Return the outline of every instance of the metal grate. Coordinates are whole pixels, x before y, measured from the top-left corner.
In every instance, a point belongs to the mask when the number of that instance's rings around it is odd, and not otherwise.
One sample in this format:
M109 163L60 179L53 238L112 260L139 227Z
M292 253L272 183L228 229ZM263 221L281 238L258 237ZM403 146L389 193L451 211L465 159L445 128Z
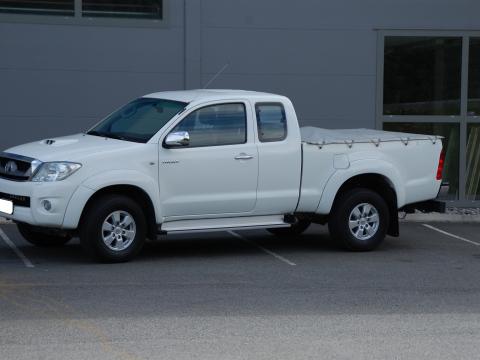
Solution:
M32 171L31 172L32 165L32 161L28 158L17 156L10 156L4 153L0 155L0 178L18 181L26 181L30 178Z

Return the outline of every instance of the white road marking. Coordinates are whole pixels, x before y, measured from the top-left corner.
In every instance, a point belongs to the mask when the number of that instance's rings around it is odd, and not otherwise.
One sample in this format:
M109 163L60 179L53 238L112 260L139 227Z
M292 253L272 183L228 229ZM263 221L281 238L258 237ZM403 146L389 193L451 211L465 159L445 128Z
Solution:
M282 256L268 249L267 249L237 233L234 231L227 231L228 233L237 238L254 246L258 248L264 252L289 265L292 266L296 266L296 264Z
M2 229L0 227L0 236L4 241L12 250L23 262L26 267L29 268L33 268L35 267L29 259L25 256L21 250L16 247L16 246L10 239Z
M473 241L462 237L445 231L428 224L421 224L424 226L430 229L438 232L456 239L469 243L476 246L480 246L480 243L476 242Z

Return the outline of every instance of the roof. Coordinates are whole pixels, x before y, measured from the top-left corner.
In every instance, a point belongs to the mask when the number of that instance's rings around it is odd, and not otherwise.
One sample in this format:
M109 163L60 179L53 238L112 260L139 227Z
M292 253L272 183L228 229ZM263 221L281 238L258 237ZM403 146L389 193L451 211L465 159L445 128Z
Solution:
M273 94L253 91L220 89L198 89L192 90L169 91L152 93L144 96L144 97L153 98L165 99L189 103L201 99L202 101L217 100L237 98L243 98L247 97L250 98L273 97L280 97L280 95Z

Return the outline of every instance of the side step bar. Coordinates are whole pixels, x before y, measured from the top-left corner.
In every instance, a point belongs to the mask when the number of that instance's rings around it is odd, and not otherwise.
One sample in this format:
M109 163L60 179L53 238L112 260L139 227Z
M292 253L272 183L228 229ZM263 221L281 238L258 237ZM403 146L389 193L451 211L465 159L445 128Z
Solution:
M166 222L161 225L159 229L159 233L172 233L216 231L247 229L272 228L287 227L291 225L290 219L283 215L276 215L272 216L255 216L207 219L181 220Z

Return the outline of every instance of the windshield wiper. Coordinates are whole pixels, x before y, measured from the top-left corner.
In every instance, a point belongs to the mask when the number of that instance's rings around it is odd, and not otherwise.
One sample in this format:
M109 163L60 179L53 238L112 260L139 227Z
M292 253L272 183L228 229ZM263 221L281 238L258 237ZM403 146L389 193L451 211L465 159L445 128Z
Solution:
M145 143L145 139L135 137L128 134L118 133L112 133L102 132L93 130L89 132L86 134L90 135L103 137L120 140L125 141L136 142L141 143Z
M109 133L108 136L109 137L113 139L124 140L128 140L126 141L130 140L125 137L115 133Z
M106 133L104 133L97 131L92 130L87 133L88 135L97 136L104 137L108 137L108 134Z
M109 138L121 140L128 140L127 138L118 134L112 133L108 133L96 131L91 131L86 134L90 135L104 137Z

